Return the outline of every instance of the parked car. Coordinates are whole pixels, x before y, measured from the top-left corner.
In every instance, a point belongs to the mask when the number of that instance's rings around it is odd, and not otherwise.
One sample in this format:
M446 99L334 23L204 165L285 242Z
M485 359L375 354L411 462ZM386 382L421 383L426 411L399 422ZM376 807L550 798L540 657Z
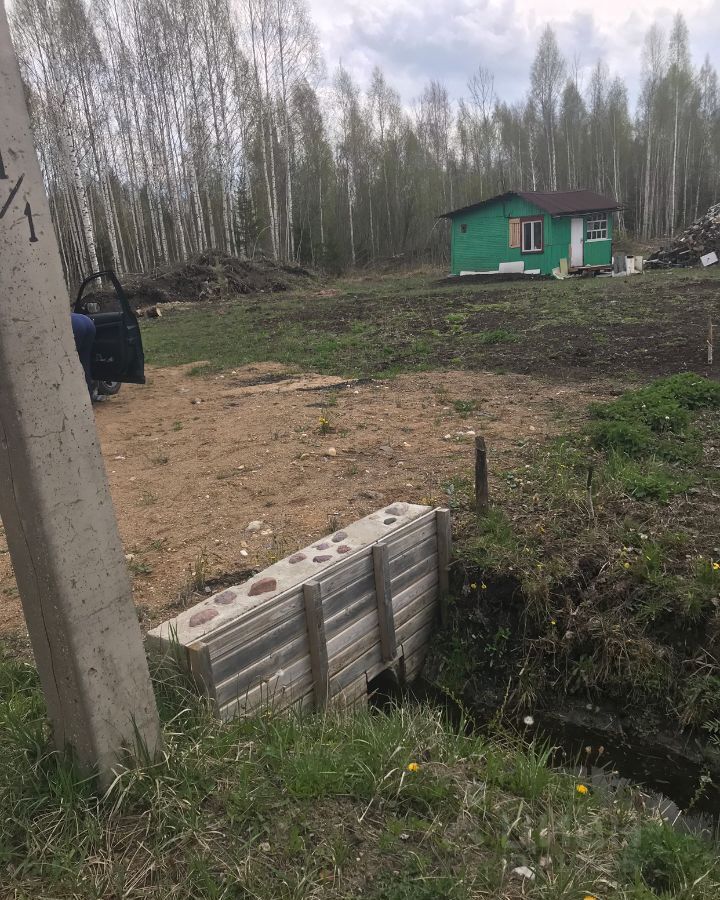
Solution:
M93 398L116 395L123 383L144 384L146 380L144 372L144 356L138 320L114 271L107 270L90 274L81 284L72 311L86 315L95 323L96 334L92 350L91 365L91 374L93 381ZM86 297L88 286L97 280L106 279L113 288L114 296L108 296L107 292Z

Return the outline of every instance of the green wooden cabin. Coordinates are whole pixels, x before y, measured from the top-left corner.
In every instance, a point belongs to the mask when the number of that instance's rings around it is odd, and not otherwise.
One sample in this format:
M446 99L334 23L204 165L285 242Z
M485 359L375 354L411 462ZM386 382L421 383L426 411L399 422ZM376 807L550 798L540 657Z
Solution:
M613 212L621 209L616 200L587 190L550 192L513 191L443 214L451 222L451 274L500 271L501 267L505 271L522 271L533 272L548 275L566 258L570 270L590 266L606 266L612 263L612 246Z

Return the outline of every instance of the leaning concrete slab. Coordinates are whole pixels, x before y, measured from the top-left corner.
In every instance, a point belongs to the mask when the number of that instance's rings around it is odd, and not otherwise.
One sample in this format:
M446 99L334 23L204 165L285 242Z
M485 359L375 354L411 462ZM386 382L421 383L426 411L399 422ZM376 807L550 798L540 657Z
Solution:
M273 565L241 585L225 589L149 632L148 642L154 650L175 655L214 704L217 715L224 719L248 714L267 704L279 709L293 705L322 707L329 702L352 704L367 698L367 681L388 668L398 666L409 680L419 671L447 589L447 564L450 556L448 511L397 502L360 520Z
M154 753L161 739L156 706L87 389L72 336L69 303L49 207L33 143L20 74L12 48L4 5L0 2L0 511L57 748L72 748L81 767L89 773L96 770L105 785L113 779L116 766L126 762L127 754Z

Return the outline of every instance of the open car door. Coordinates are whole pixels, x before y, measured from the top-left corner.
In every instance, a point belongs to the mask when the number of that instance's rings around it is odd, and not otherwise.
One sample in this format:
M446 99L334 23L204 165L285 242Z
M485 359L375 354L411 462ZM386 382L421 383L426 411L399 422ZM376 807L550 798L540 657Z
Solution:
M91 274L81 283L74 306L74 312L85 314L93 320L96 328L96 335L92 350L91 367L92 379L100 382L145 383L144 356L139 323L114 272L109 270ZM106 293L85 298L86 288L94 281L105 277L114 288L114 297L108 297Z

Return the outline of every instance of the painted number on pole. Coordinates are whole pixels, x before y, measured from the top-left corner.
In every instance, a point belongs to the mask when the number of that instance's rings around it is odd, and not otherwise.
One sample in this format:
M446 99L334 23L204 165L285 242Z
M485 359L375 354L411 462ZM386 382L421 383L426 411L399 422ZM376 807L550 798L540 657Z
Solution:
M0 219L3 219L10 208L17 195L24 180L26 174L22 173L11 187L3 203L2 193L0 196ZM34 243L39 240L36 234L32 210L29 202L27 200L22 214L27 218L30 233L29 242ZM0 180L9 180L1 152L0 154Z

